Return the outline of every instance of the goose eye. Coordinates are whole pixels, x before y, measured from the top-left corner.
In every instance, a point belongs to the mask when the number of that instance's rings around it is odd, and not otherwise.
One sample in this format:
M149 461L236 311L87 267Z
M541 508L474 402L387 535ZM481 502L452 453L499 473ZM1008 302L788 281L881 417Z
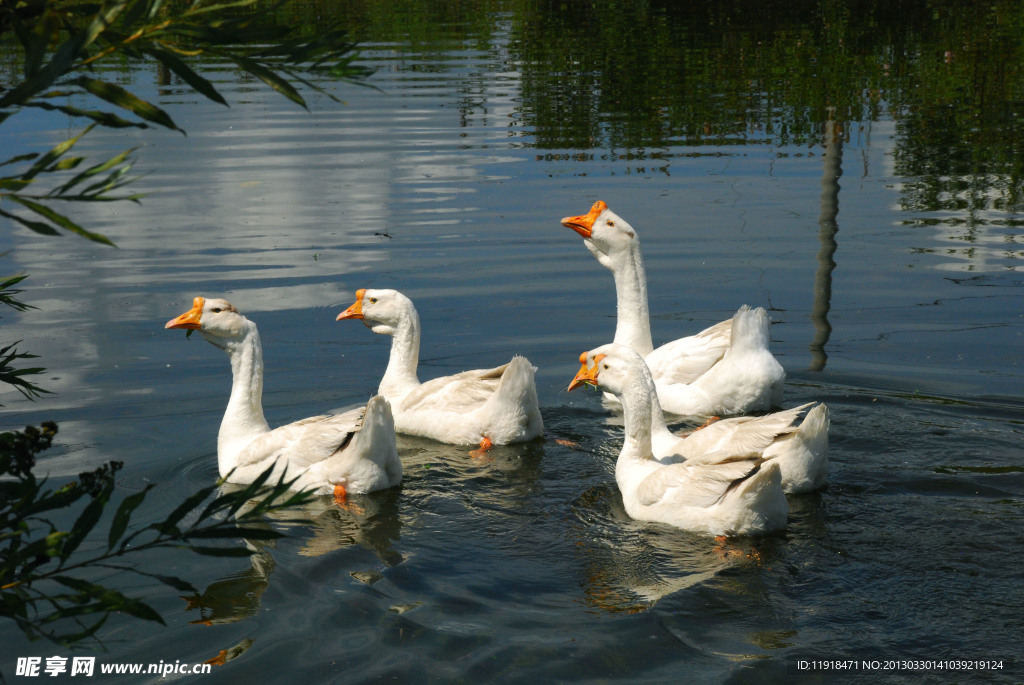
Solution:
M608 222L607 220L607 225L610 227L614 227L615 225L614 221L609 220Z
M602 365L605 370L609 369L608 363L607 365L606 363Z
M213 313L219 313L223 311L222 308L216 307L217 308L212 308L211 311Z
M370 298L370 302L373 303L375 303L379 300L376 298Z

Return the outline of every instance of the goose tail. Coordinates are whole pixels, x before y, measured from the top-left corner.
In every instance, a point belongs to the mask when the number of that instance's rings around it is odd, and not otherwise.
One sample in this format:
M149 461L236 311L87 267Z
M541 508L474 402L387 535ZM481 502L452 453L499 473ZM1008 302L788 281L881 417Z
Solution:
M739 500L741 517L735 528L736 532L746 534L766 533L786 528L788 513L788 503L782 488L781 470L778 464L768 461L754 467L750 473L731 484L723 499Z
M353 435L351 447L356 458L376 463L383 469L387 477L387 487L397 485L402 479L402 465L397 453L394 421L390 403L380 394L369 399L364 412L360 429Z
M764 453L764 457L778 463L782 469L784 491L788 493L801 493L813 491L824 485L829 470L828 447L828 433L830 422L829 410L825 404L817 403L806 415L796 431L774 442Z
M766 310L762 307L752 308L747 305L742 305L732 319L731 340L731 347L739 351L748 351L760 349L769 349L769 332L770 320Z
M516 356L508 364L500 379L494 395L490 400L492 416L503 417L502 422L509 424L495 432L509 434L512 439L501 442L517 442L539 436L543 431L543 422L540 414L535 379L536 368L525 357Z

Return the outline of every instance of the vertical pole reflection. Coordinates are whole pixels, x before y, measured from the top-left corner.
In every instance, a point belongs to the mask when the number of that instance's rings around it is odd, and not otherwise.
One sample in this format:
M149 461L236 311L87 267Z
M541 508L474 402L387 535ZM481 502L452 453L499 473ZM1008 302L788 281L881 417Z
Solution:
M829 339L832 329L828 319L832 289L832 273L836 265L833 258L837 248L836 235L838 228L837 218L839 209L838 199L840 186L838 181L841 174L843 127L842 122L837 122L830 116L825 128L825 146L819 221L819 237L820 247L817 258L818 265L815 276L813 305L810 317L814 327L814 336L809 346L811 353L811 370L822 371L827 361L825 346Z

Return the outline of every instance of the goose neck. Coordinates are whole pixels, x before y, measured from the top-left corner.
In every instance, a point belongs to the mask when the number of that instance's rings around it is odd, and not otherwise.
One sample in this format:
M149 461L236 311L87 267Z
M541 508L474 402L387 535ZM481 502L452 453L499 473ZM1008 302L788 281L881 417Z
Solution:
M615 281L617 300L617 323L614 342L629 346L643 357L654 350L650 328L646 276L642 257L637 246L634 250L618 254L612 259L612 269Z
M417 375L421 332L419 317L414 308L403 312L392 333L392 342L388 365L379 388L379 394L389 398L400 396L420 384Z
M678 439L670 430L665 419L664 413L657 398L655 389L655 394L651 409L651 416L650 425L652 436L652 440L657 439L664 441L674 441Z
M236 465L237 456L245 446L261 434L270 431L262 407L263 367L262 350L259 335L254 324L246 322L248 330L238 339L230 341L222 347L229 354L232 370L232 390L218 436L218 457L220 470L222 477Z
M653 383L645 383L649 378L649 374L636 374L627 384L620 396L623 407L625 428L625 438L620 458L652 460L652 417L656 415L664 422L657 399L653 392Z

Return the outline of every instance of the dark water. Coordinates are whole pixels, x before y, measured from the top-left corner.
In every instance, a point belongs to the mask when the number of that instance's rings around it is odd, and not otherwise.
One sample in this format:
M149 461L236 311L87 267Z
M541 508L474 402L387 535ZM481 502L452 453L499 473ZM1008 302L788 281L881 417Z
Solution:
M1021 259L1021 17L1000 4L861 9L855 16L828 4L743 10L723 2L685 11L648 3L559 8L529 3L354 4L319 9L352 22L378 89L331 86L347 105L312 96L308 113L212 64L232 108L211 105L145 69L133 74L134 89L161 102L188 133L93 131L81 146L95 156L137 145L144 202L77 209L79 222L114 239L117 250L69 237L44 239L7 225L0 273L28 272L23 299L39 310L3 314L4 335L42 358L51 395L31 404L5 391L0 425L8 429L51 418L60 424L59 444L45 462L61 478L116 458L126 463L120 483L126 494L156 482L138 522L160 521L183 497L215 479L215 436L231 379L224 356L201 340L162 329L199 294L226 296L260 326L266 358L265 409L272 426L368 399L384 370L389 341L335 317L362 287L396 287L415 300L423 322L421 378L496 364L519 352L537 365L546 439L473 457L464 449L408 438L400 446L406 471L401 489L360 498L355 512L324 502L305 513L315 521L244 562L172 553L142 561L205 588L192 602L136 578L108 579L160 609L168 628L115 617L105 629L98 662L201 662L237 645L242 653L203 681L416 682L834 682L836 673L798 670L798 660L1001 659L1002 671L866 670L837 677L875 682L1019 682L1024 504ZM793 498L785 535L721 542L626 517L612 476L621 434L595 393L566 393L580 352L612 339L615 302L611 277L558 220L584 211L601 198L636 228L645 248L655 343L697 331L746 303L771 309L773 350L788 371L785 405L821 399L832 408L831 476L824 492ZM5 122L3 146L12 150L51 145L78 129L60 118ZM2 627L2 671L11 678L16 656L71 654Z

